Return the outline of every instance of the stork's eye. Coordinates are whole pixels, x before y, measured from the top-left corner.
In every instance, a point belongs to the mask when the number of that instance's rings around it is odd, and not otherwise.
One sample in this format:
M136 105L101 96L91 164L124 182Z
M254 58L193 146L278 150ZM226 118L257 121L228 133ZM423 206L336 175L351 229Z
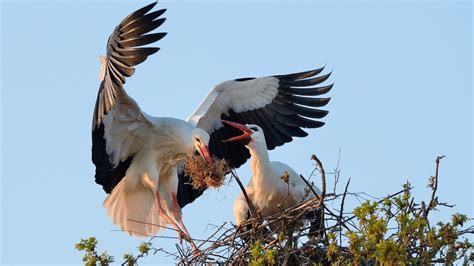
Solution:
M199 138L196 137L195 139L199 144L201 142Z
M250 127L250 129L254 131L258 131L258 128L256 127Z

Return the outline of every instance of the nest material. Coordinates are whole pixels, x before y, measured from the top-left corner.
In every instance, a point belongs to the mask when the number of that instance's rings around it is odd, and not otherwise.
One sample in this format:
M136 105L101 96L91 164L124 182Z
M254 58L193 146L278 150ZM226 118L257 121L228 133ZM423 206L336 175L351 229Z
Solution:
M191 177L191 185L196 189L200 189L204 188L213 187L218 188L224 183L225 175L229 170L229 166L225 159L221 159L213 158L213 163L211 166L202 156L193 154L188 154L185 159L185 166L184 168L185 174Z

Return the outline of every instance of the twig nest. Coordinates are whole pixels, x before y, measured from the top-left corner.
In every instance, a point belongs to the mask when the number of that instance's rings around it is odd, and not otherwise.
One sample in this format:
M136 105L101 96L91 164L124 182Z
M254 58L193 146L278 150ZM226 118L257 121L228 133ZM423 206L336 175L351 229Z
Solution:
M229 166L225 159L221 159L213 158L213 163L209 164L202 156L193 154L188 154L185 159L185 164L184 168L185 174L191 177L191 185L196 189L200 189L204 188L213 187L217 188L223 185L225 179L225 175L229 170Z

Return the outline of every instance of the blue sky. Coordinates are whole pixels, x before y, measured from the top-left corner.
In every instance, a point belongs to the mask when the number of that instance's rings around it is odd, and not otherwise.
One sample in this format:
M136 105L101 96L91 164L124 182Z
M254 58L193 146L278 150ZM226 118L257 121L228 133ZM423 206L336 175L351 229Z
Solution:
M162 50L138 67L135 75L127 81L126 88L146 113L158 116L171 116L185 119L213 86L222 81L241 77L280 74L306 70L326 65L328 71L333 70L331 81L335 82L325 127L309 131L310 137L296 140L270 153L271 159L285 162L304 175L308 175L313 167L309 156L315 152L329 171L336 166L340 146L342 150L340 165L342 182L352 177L350 190L381 197L395 191L408 179L414 187L416 200L428 199L427 179L434 171L436 155L447 155L440 165L439 200L456 203L456 207L435 213L436 219L448 219L451 213L462 212L474 217L472 150L472 2L389 2L313 1L160 1L159 7L167 8L167 21L162 28L170 34L158 44ZM1 16L1 264L65 263L79 264L82 255L73 248L80 238L97 236L100 246L119 258L136 247L140 241L116 230L101 206L106 194L93 181L94 168L90 160L90 125L98 85L99 55L104 53L108 36L124 16L151 1L106 1L98 3L91 1L2 1ZM184 221L194 238L207 236L206 225L232 220L231 205L239 190L233 182L217 191L210 191L184 210ZM154 246L173 249L174 241L156 239ZM237 171L245 184L250 176L247 164ZM170 258L158 255L143 262L171 263ZM356 200L352 199L348 206L355 206Z

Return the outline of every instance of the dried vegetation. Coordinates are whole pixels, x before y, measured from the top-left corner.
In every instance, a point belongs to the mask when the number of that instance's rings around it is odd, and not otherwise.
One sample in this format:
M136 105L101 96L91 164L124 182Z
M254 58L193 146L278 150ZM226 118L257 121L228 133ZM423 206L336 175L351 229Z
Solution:
M230 170L226 161L222 159L213 158L213 162L214 163L210 164L201 156L193 154L188 154L185 158L185 163L184 170L186 175L190 176L192 181L191 183L194 188L198 189L207 188L211 187L218 188L223 185L225 180L225 176Z

